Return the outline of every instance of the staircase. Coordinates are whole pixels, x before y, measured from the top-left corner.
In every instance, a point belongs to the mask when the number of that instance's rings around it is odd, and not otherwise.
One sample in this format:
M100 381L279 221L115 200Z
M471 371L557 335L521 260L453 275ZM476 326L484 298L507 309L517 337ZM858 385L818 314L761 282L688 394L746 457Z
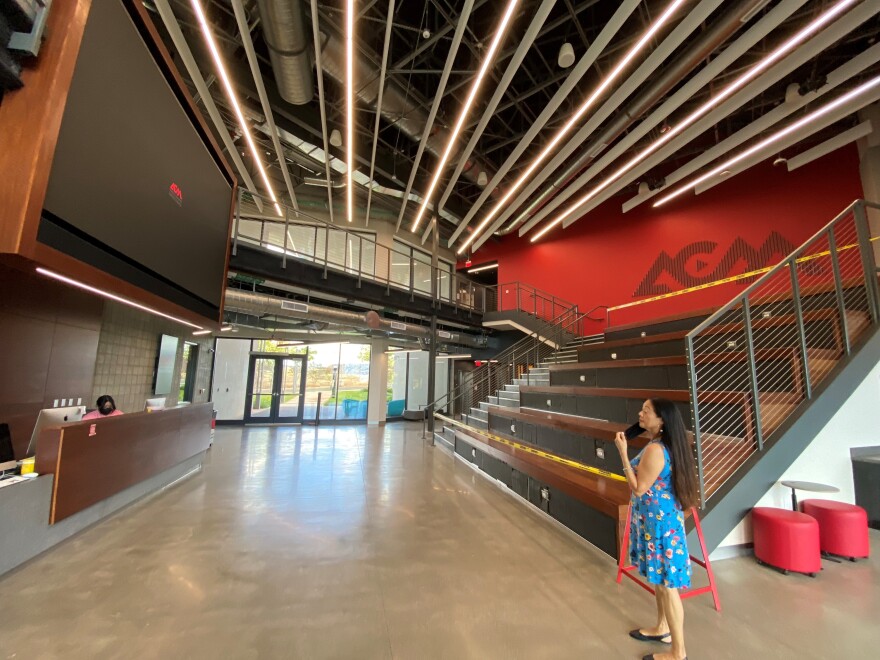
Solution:
M634 328L611 330L604 336L578 338L571 341L521 343L499 358L496 370L461 394L474 394L454 417L475 430L444 427L434 438L609 553L615 553L608 525L615 521L617 505L625 507L628 491L589 503L593 494L614 492L621 466L613 446L614 434L630 425L646 395L667 397L680 409L694 437L704 532L710 550L716 547L810 442L860 379L880 358L880 273L865 211L880 206L857 201L821 231L714 314L686 320L679 316ZM575 486L559 463L576 462L593 475ZM516 452L538 448L547 465L528 464ZM558 338L579 315L559 319ZM478 434L491 429L492 439Z
M557 350L547 354L537 366L529 367L524 377L514 378L511 383L505 383L491 394L461 415L461 421L475 429L488 430L488 406L492 405L520 409L520 386L550 386L549 366L553 365L578 363L578 350L583 347L602 343L603 334L599 334L584 337L576 337ZM435 430L435 440L442 441L453 436L453 428L445 427L439 432Z

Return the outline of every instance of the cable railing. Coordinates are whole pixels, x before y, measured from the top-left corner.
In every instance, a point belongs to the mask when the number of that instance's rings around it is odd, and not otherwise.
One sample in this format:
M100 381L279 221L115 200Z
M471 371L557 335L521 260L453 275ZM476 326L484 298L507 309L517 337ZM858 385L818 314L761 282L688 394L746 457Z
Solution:
M264 211L243 202L243 194L240 190L233 226L233 255L241 243L255 245L279 255L282 267L286 268L288 258L310 261L323 267L325 278L329 270L347 273L357 278L358 286L363 279L381 283L390 288L408 291L410 295L428 297L457 308L463 308L481 313L487 310L487 288L455 272L454 264L440 261L434 267L429 256L421 259L379 243L374 237L375 233L365 229L348 229L279 203L283 215L272 215L273 202L263 197Z
M878 292L878 259L867 219L867 209L880 210L880 206L858 200L754 283L690 332L685 339L690 387L693 426L701 500L704 506L752 455L763 451L799 405L813 396L815 389L829 374L839 360L850 353L854 342L870 327L880 322L880 296Z
M543 333L534 332L519 341L492 359L483 364L468 375L466 382L454 388L427 406L426 418L431 422L434 414L444 411L451 417L457 418L481 402L487 401L506 385L512 384L519 378L528 384L546 383L546 378L539 379L530 373L531 369L546 361L574 338L583 336L586 322L591 320L590 313L605 306L598 306L585 313L580 313L576 307L568 308L550 322L551 327ZM429 422L430 430L434 429Z

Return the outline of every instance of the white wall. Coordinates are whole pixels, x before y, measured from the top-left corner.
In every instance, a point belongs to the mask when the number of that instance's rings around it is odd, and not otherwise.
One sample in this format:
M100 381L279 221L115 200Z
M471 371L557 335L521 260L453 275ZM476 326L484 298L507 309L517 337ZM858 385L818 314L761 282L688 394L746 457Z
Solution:
M218 420L243 420L246 394L247 390L247 378L251 340L218 338L216 344L214 359L214 372L212 392L212 397Z
M880 443L876 422L876 416L880 400L880 364L875 364L871 372L823 428L819 430L812 442L781 477L779 481L788 480L809 481L832 485L840 488L840 492L832 494L797 491L798 499L819 498L855 503L855 498L850 451L853 447L876 446ZM791 489L783 487L778 482L755 505L791 509ZM720 544L720 548L748 543L752 541L751 520L748 515Z

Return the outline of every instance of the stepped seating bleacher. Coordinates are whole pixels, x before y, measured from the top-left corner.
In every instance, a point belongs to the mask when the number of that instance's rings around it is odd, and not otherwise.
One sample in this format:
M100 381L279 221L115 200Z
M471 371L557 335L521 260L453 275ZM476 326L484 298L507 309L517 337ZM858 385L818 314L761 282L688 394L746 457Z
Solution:
M684 337L710 314L710 310L606 330L604 342L567 348L578 355L574 364L552 359L527 371L528 379L519 379L470 411L467 421L503 439L600 470L620 474L623 468L612 439L636 420L645 399L659 395L674 402L689 427L691 422L690 384ZM613 556L617 542L609 543L608 525L621 526L629 498L628 488L620 481L600 474L580 471L480 435L457 429L455 451ZM752 402L752 385L748 368L726 369L728 365L748 364L743 326L731 314L732 321L708 327L696 340L695 365L700 375L707 369L713 374L711 391L699 391L702 453L716 459L704 465L705 495L710 497L755 453L757 420ZM797 317L790 312L791 300L782 296L752 308L752 332L761 426L764 442L806 398L803 357L799 344ZM804 306L807 368L813 387L830 373L844 355L846 345L834 294L826 289L816 291ZM852 345L872 323L864 307L845 311L846 338ZM560 490L553 497L565 497L562 511L547 505L536 492L544 484ZM648 438L641 437L630 443L631 456L641 450ZM573 480L566 470L573 470L579 477Z

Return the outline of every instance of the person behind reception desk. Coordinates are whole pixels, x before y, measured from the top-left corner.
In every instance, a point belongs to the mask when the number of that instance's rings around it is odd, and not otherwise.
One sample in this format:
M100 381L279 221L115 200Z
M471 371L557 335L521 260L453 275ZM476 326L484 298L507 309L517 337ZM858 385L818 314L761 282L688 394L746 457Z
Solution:
M122 411L118 410L112 396L108 395L103 395L98 398L96 403L97 409L84 415L82 419L84 420L97 419L105 417L116 416L124 414Z

